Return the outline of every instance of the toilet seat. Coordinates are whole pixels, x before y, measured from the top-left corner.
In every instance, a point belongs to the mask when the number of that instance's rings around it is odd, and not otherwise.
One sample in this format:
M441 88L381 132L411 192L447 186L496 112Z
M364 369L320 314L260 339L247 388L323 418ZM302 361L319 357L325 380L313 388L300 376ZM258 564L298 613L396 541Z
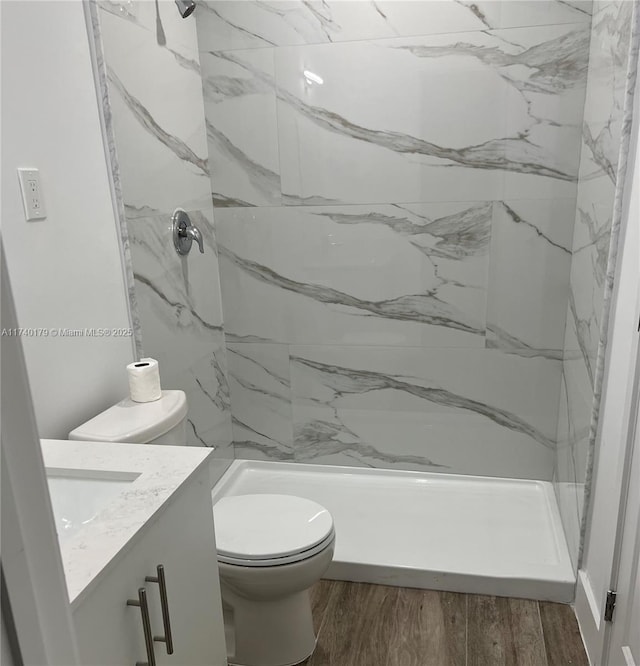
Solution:
M289 495L265 494L252 494L222 498L213 506L218 562L240 566L256 567L275 566L297 562L307 559L329 547L335 539L333 520L329 511L317 503L307 499Z
M308 550L283 557L257 560L244 559L227 556L219 553L217 558L219 563L230 564L230 565L246 567L268 567L289 564L303 561L321 552L331 545L332 545L335 539L335 533L332 531L330 535L321 543Z

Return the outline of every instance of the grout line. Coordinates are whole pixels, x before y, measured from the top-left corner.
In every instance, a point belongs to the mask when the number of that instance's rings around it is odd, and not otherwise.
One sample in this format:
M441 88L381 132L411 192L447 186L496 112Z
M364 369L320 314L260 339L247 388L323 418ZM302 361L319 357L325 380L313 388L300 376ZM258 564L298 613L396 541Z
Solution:
M540 633L544 650L545 656L545 665L549 666L547 645L546 638L543 625L542 623L540 607L540 601L536 601L536 606L539 624Z
M469 662L469 596L467 593L465 596L465 666L468 666Z
M273 74L273 100L270 99L269 102L273 101L274 107L276 126L276 139L277 149L278 171L277 171L279 190L278 194L279 198L279 207L285 206L282 182L282 174L281 137L280 127L281 123L281 115L278 91L279 87L278 80L278 73L276 59L276 52L274 47L272 54L271 62ZM297 172L300 173L299 167Z
M395 591L395 599L393 603L392 614L393 619L398 617L400 601L400 590L405 588L398 587ZM386 648L387 648L386 652L384 655L384 662L381 662L380 666L390 666L391 656L390 644L390 640L388 640Z
M359 207L363 208L382 207L392 207L414 205L449 204L459 204L463 206L467 204L478 204L500 203L506 201L511 202L554 201L572 200L576 197L562 196L554 197L549 196L545 197L506 197L502 198L496 197L484 199L478 197L464 200L453 200L449 197L445 199L433 199L428 201L420 200L396 200L384 202L361 200L363 201L341 201L337 200L323 203L305 204L275 204L263 205L249 204L242 206L213 206L214 211L228 211L256 209L299 209Z
M590 27L592 22L591 14L588 19L581 20L577 18L566 23L551 22L509 26L490 26L482 25L462 30L447 30L440 32L423 33L404 35L397 35L362 37L337 41L312 41L301 44L289 43L269 43L262 45L219 49L213 52L207 48L198 49L199 55L218 52L246 51L272 49L295 49L299 51L311 47L327 47L345 45L367 45L371 43L380 43L384 46L386 42L406 40L429 39L471 33L492 33L509 31L559 27L585 26ZM141 28L153 32L153 28L147 28L139 24ZM266 38L257 36L257 38L268 42ZM194 50L185 45L188 50ZM222 17L223 22L227 21Z

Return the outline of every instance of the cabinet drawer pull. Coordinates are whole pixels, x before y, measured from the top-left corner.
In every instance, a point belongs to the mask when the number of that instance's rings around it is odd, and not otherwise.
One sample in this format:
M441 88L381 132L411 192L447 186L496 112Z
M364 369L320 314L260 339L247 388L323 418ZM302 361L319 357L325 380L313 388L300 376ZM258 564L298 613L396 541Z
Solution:
M142 621L148 662L136 662L136 666L156 666L152 632L145 587L141 587L138 591L138 600L132 599L127 600L127 606L136 606L140 608Z
M157 576L146 576L144 581L158 583L159 587L164 629L164 636L155 636L154 640L165 643L167 655L171 655L174 651L172 637L169 609L164 566L161 564L157 566Z

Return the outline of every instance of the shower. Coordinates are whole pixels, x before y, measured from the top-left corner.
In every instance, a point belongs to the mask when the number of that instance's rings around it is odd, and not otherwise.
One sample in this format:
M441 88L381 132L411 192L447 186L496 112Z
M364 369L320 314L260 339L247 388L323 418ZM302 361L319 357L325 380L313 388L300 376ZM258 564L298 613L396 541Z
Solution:
M193 12L195 10L196 4L194 0L174 0L183 19L190 16Z
M188 394L190 445L213 446L230 470L217 495L283 491L326 506L341 527L336 551L343 575L428 587L456 574L460 589L493 594L497 586L515 596L542 594L570 601L580 548L593 396L591 379L598 353L604 283L596 260L602 253L589 216L599 214L597 229L609 234L616 193L608 173L583 178L595 165L578 129L588 122L594 137L609 123L621 134L634 4L609 0L593 4L593 14L578 9L590 3L487 2L485 20L453 1L389 2L386 22L372 3L325 0L321 23L310 2L273 3L177 0L180 17L159 0L166 34L163 45L151 29L130 32L127 17L114 15L108 2L95 7L107 28L101 34L110 96L114 97L114 135L127 203L124 214L143 349L164 364L163 382ZM180 201L204 236L205 253L178 259L166 230ZM607 145L609 164L616 164L622 139L617 134ZM159 169L143 153L147 148L164 161ZM586 296L598 292L598 309ZM198 4L193 20L181 21ZM145 58L126 58L134 49Z

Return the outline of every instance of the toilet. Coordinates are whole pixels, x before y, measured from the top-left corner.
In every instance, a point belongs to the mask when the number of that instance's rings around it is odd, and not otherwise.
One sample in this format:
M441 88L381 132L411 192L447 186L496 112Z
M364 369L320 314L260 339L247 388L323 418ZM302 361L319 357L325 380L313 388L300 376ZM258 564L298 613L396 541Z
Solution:
M316 643L308 590L328 569L334 553L335 534L332 516L326 508L308 499L289 495L271 494L255 494L223 497L213 507L218 565L221 587L229 666L296 666L312 654ZM183 390L163 390L161 398L153 402L139 403L126 398L72 431L69 435L71 440L176 445L186 445L187 400Z
M314 652L316 639L314 631L308 590L327 570L333 557L335 536L332 516L327 509L313 501L295 496L274 494L248 494L221 498L214 506L214 519L229 666L293 666L302 662Z

